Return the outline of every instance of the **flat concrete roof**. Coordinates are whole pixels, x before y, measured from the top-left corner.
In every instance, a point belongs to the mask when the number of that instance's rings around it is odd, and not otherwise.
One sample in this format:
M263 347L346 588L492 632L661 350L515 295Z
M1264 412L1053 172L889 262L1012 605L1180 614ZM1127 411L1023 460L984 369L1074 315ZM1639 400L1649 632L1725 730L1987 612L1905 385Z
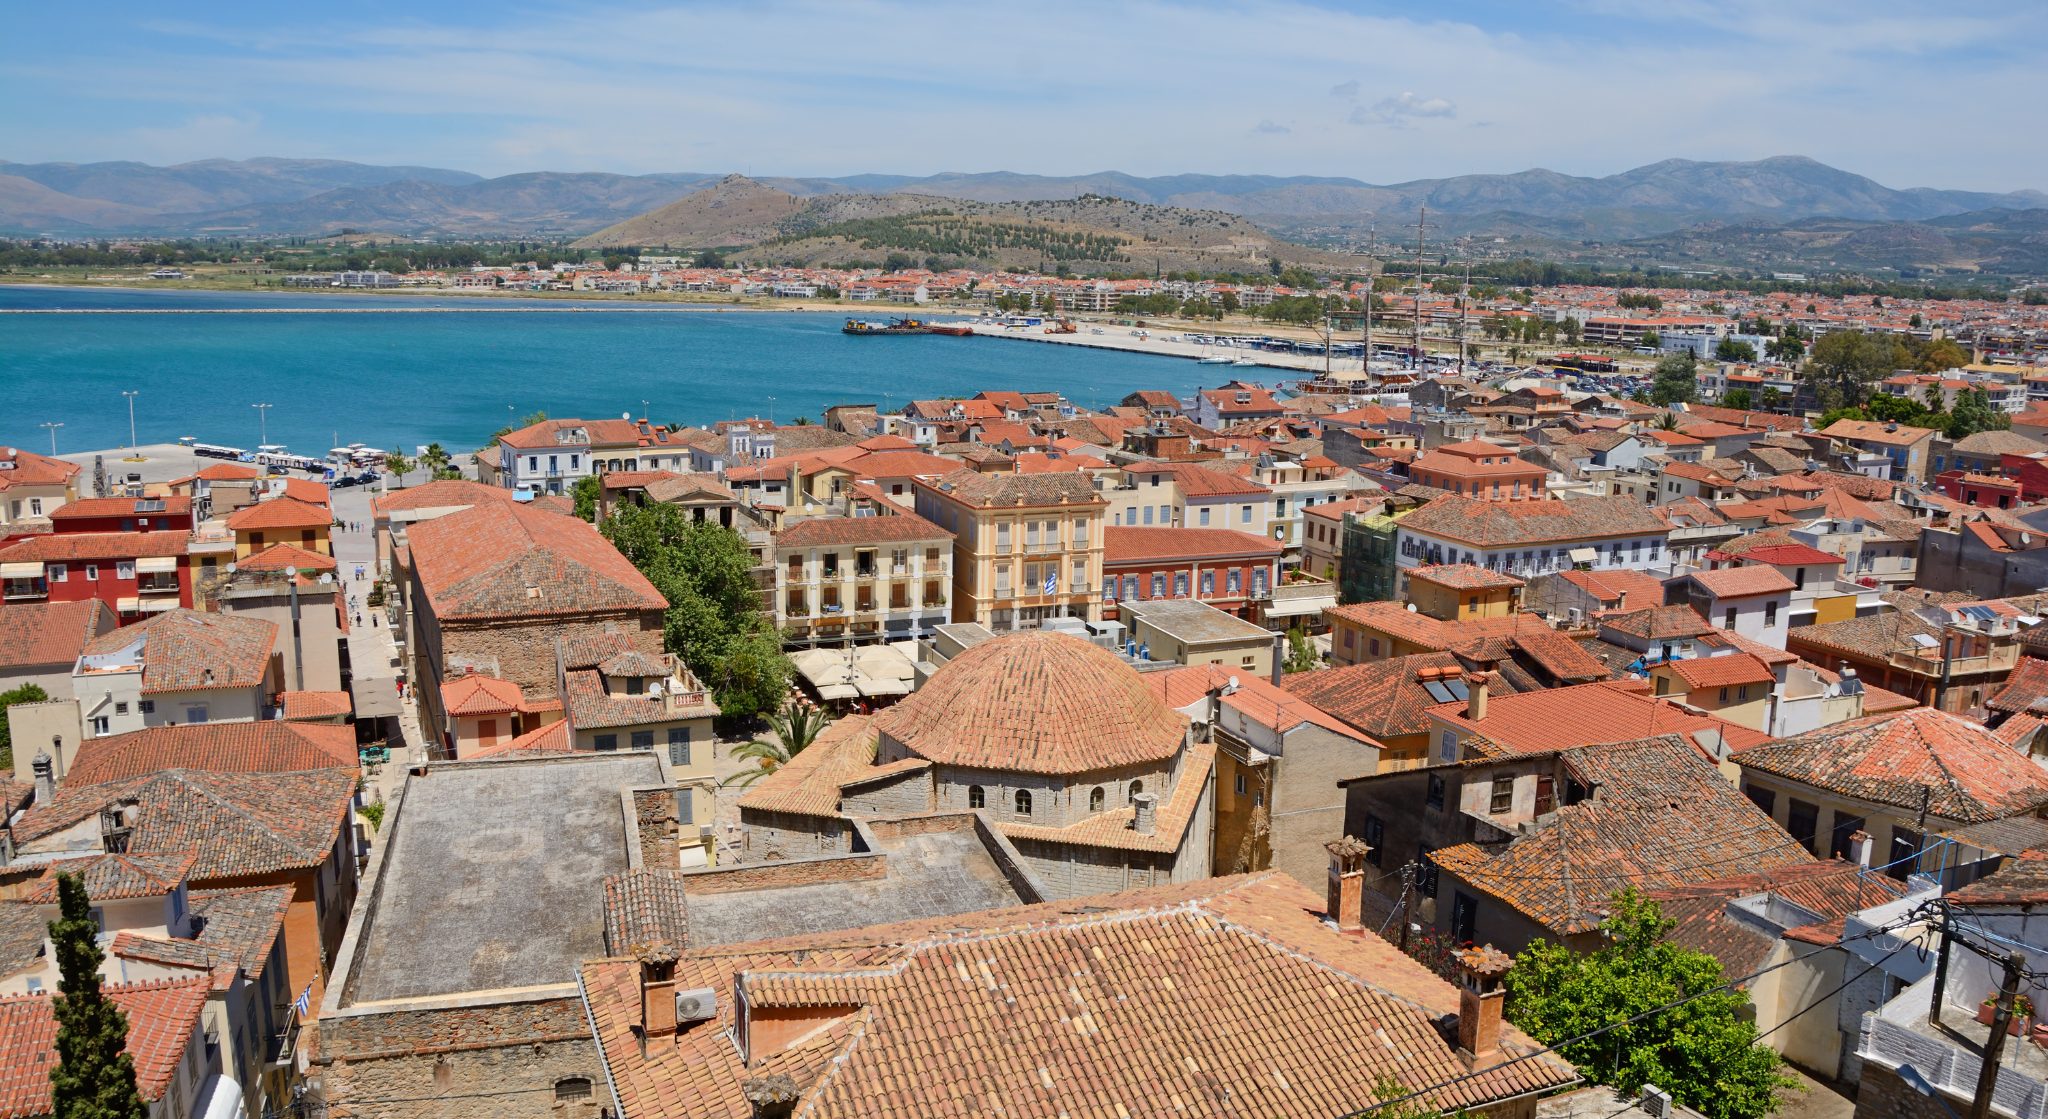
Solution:
M1138 622L1190 644L1201 644L1259 639L1271 642L1274 632L1196 600L1121 601L1117 607L1132 614L1133 628Z
M346 1005L574 982L580 962L605 955L603 877L630 869L621 790L663 784L660 763L650 752L626 752L528 760L438 763L407 779L357 943Z
M684 894L688 909L690 946L697 947L844 929L1018 905L1041 900L1020 894L973 828L880 839L876 848L887 858L888 874L880 878L713 893L693 893L689 875L684 878Z

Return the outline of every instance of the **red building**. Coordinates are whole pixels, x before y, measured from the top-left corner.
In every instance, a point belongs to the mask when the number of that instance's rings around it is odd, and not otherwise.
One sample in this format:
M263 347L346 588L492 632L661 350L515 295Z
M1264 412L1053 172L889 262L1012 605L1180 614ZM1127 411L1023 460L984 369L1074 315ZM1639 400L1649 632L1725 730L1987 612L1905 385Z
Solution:
M1970 506L2006 509L2022 505L2024 484L2019 478L1988 475L1952 469L1937 476L1935 487L1946 496Z
M2021 492L2021 501L2030 504L2048 500L2048 453L2026 454L2007 452L2000 454L2000 473L2018 482Z
M1114 616L1113 604L1124 600L1195 599L1234 615L1244 616L1253 600L1266 598L1277 581L1282 544L1260 535L1230 529L1110 526L1104 528L1103 596L1106 617Z
M124 626L165 610L193 606L193 580L187 552L189 533L185 528L127 532L65 532L26 537L0 550L0 595L7 602L64 602L98 599L114 611Z
M190 532L194 527L192 500L191 496L171 496L160 498L107 497L82 499L68 503L51 513L52 532L61 534L88 532L145 532L176 529Z

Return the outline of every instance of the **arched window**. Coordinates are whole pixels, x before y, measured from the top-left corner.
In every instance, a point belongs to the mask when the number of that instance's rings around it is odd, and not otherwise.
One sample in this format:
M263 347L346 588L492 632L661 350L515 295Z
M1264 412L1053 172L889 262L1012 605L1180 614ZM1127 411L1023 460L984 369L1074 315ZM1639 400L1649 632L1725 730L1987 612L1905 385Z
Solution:
M969 786L968 795L968 801L970 809L980 809L985 807L985 793L983 788L978 785Z
M1015 795L1015 810L1017 815L1028 816L1032 814L1032 800L1030 792L1026 790L1019 790Z
M1102 787L1095 787L1090 794L1089 807L1091 812L1099 812L1104 809L1106 796L1105 791Z
M1143 784L1141 780L1133 780L1128 787L1127 796L1127 803L1134 803L1134 797L1143 791Z
M554 1086L555 1097L557 1101L565 1101L584 1100L592 1097L594 1088L592 1079L580 1077L574 1077L557 1081Z

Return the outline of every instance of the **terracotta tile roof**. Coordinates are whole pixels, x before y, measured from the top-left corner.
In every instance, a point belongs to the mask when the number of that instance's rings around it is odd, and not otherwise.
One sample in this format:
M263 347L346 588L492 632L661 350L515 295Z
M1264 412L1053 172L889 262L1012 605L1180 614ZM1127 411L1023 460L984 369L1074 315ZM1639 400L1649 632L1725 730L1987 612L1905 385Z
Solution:
M299 571L330 572L337 569L338 563L334 558L293 544L281 543L271 545L236 564L239 570L265 571L291 568Z
M1426 681L1462 678L1467 672L1460 659L1448 652L1430 652L1371 663L1283 675L1282 688L1346 724L1378 739L1425 733L1431 728L1426 712L1440 702L1423 687ZM1492 694L1507 694L1508 690L1499 676L1489 676L1489 689Z
M1619 607L1632 600L1639 609L1646 604L1660 604L1664 594L1662 582L1642 572L1619 570L1583 571L1573 570L1558 573L1558 577L1587 592L1604 605L1610 604Z
M1463 845L1434 852L1430 857L1444 870L1504 902L1552 932L1568 935L1591 931L1603 920L1612 895L1623 888L1660 889L1810 863L1814 860L1766 814L1740 794L1694 746L1679 735L1669 735L1563 750L1558 757L1568 773L1595 792L1589 799L1561 807L1504 843Z
M34 904L56 904L58 900L58 875L62 873L82 877L89 899L95 902L169 896L189 877L197 857L192 851L167 854L93 854L48 865L42 876L28 883L16 896L19 900Z
M0 669L11 670L60 666L67 672L87 643L93 638L116 627L117 622L110 608L98 598L85 601L0 604Z
M1793 543L1750 548L1741 553L1747 563L1781 566L1791 565L1832 566L1844 564L1844 558L1801 544Z
M1010 820L999 822L996 826L1007 838L1169 855L1187 848L1190 826L1197 820L1197 809L1208 791L1216 748L1211 742L1195 742L1188 747L1170 794L1156 805L1154 830L1150 835L1135 831L1135 809L1129 804L1086 815L1074 823L1063 826L1029 824Z
M0 479L0 490L19 487L60 486L67 484L79 474L83 468L76 464L12 447L0 446Z
M1650 642L1698 637L1717 632L1716 628L1691 607L1684 605L1650 607L1606 615L1600 619L1599 628Z
M140 499L128 497L83 498L69 502L50 513L51 521L93 518L135 517L170 517L189 516L192 511L192 497L183 495L171 495L160 499L164 506L161 510L145 513L138 508L142 503Z
M279 496L239 509L225 517L225 523L229 529L238 533L273 529L330 527L335 519L329 507L301 500L291 496Z
M443 709L449 714L460 717L472 717L517 712L525 706L522 690L518 684L481 674L469 674L454 679L441 685Z
M650 694L615 696L608 693L599 672L592 669L577 669L566 672L566 690L562 698L570 722L579 730L635 726L677 719L716 717L721 711L706 691L686 692L675 707L666 706L664 700ZM659 674L665 678L669 673L668 665L656 660L654 673L639 673L635 675ZM615 676L626 674L622 672L611 672Z
M1266 562L1279 557L1285 548L1278 542L1262 535L1229 529L1126 526L1105 526L1102 530L1105 565L1249 557Z
M347 716L353 712L352 694L346 691L288 691L280 694L280 703L285 721L312 720Z
M1476 722L1465 718L1466 704L1458 702L1436 705L1431 714L1484 740L1474 745L1489 753L1527 753L1676 734L1698 743L1703 736L1717 735L1737 751L1769 740L1768 736L1722 719L1693 713L1645 694L1641 681L1606 681L1490 698L1486 719Z
M1513 502L1489 501L1447 494L1408 514L1400 523L1400 529L1487 548L1625 537L1665 537L1671 530L1654 512L1628 496L1553 499Z
M1645 893L1649 900L1658 902L1664 916L1678 923L1670 938L1676 944L1717 957L1728 975L1748 975L1760 969L1777 938L1728 914L1729 903L1766 894L1801 908L1816 919L1811 924L1787 928L1787 939L1831 944L1840 941L1843 920L1852 913L1901 898L1906 886L1884 875L1841 860L1825 860Z
M214 773L180 769L89 785L67 780L51 803L34 807L15 824L17 840L24 844L70 827L121 801L138 802L141 820L134 826L129 851L138 854L191 851L199 855L190 877L199 880L317 868L330 855L354 794L357 774L350 770L330 769L283 773Z
M1525 586L1526 581L1512 575L1469 564L1460 563L1423 566L1409 569L1408 577L1452 589L1469 590Z
M1977 822L2034 811L2048 805L2048 772L1982 727L1930 708L1915 708L1901 713L1867 716L1787 738L1743 753L1736 759L1743 768L1788 779L1839 794L1917 812L1925 795L1929 813L1952 821Z
M202 977L133 984L110 984L103 988L130 1024L125 1050L133 1060L139 1094L147 1104L160 1100L170 1086L198 1027L209 995L210 980ZM46 994L0 997L0 1119L51 1115L52 1103L49 1070L58 1062L54 1000Z
M786 764L756 780L737 802L743 810L783 812L818 817L838 815L842 785L866 775L873 767L878 739L874 715L848 715L829 724L808 747L798 753Z
M645 487L648 498L660 502L673 502L699 500L734 502L738 500L734 491L713 475L690 473L653 480Z
M947 540L953 536L949 531L910 512L889 515L852 517L819 517L799 521L779 533L775 542L779 548L800 548L824 546L855 546Z
M1258 497L1268 495L1271 491L1260 483L1222 471L1187 463L1143 462L1126 467L1128 473L1163 473L1172 477L1184 500L1214 497Z
M1912 445L1937 434L1936 429L1922 428L1886 422L1842 419L1818 433L1832 438L1889 445Z
M643 869L605 876L603 886L606 925L605 942L610 955L632 956L636 948L662 943L679 952L688 945L688 911L685 895L685 877L679 870Z
M413 526L407 533L413 569L435 616L443 623L453 619L525 618L604 611L666 611L667 600L608 542L587 522L513 504L480 505Z
M1967 908L1981 908L2034 905L2048 900L2048 850L2035 849L2026 851L2007 861L1991 875L1949 893L1945 900L1951 904Z
M879 731L919 756L944 765L1049 774L1074 774L1172 759L1186 741L1187 720L1161 702L1136 671L1108 651L1080 638L1046 631L1027 631L999 637L972 647L942 667L920 689L876 717Z
M640 425L625 419L589 420L565 418L543 420L498 437L501 443L515 448L541 450L583 446L632 447L644 445L645 439Z
M1770 668L1761 661L1745 653L1736 653L1727 655L1673 661L1670 665L1672 672L1694 689L1702 689L1754 684L1770 684L1775 678Z
M2007 678L2003 687L1986 700L1986 706L1996 711L2011 713L2038 711L2048 712L2048 665L2048 660L2023 655ZM0 619L4 619L4 610L0 610Z
M534 730L495 745L483 747L471 753L465 760L493 759L510 760L531 756L576 753L568 733L569 725L565 719L558 719Z
M291 887L280 886L233 889L190 891L191 910L199 927L197 939L202 945L232 960L252 981L261 977L268 963L271 951L283 928L292 900Z
M11 539L0 551L0 562L69 562L154 557L183 557L187 551L191 534L181 529L143 532L89 532L26 536Z
M1794 582L1775 568L1762 563L1693 572L1687 577L1718 599L1726 599L1785 593L1795 589Z
M1045 507L1105 505L1088 478L1078 473L1026 474L1003 473L985 474L969 469L961 469L934 479L915 478L914 484L940 493L957 502L979 508L1012 507Z
M1239 712L1247 722L1269 728L1291 729L1306 722L1378 749L1380 743L1300 696L1257 675L1239 673L1223 665L1203 664L1145 673L1143 679L1169 707L1180 711L1198 703L1206 703L1208 692L1236 684L1235 689L1220 698L1223 705Z
M88 642L80 656L88 657L119 653L141 642L142 692L146 694L194 690L255 687L265 682L277 635L277 625L254 616L199 612L178 607Z
M244 481L257 479L263 477L263 472L256 468L239 464L225 463L215 463L201 469L189 477L211 482L222 481Z
M384 519L394 512L495 503L512 503L515 499L512 490L465 480L435 480L422 485L393 491L379 496L371 501L375 518Z
M233 773L290 772L336 768L353 770L358 765L353 727L267 720L241 723L210 723L155 727L129 733L89 739L82 743L65 777L66 787L145 777L160 770L178 769Z
M1456 991L1376 937L1342 935L1319 919L1320 901L1286 876L1270 872L1063 902L688 952L676 966L677 984L716 990L720 1016L644 1053L634 1032L640 1008L639 965L631 959L587 963L582 976L601 1052L629 1118L685 1114L712 1119L743 1119L751 1113L739 1084L771 1070L790 1074L803 1093L796 1113L806 1117L979 1114L998 1109L1032 1119L1120 1115L1116 1101L1178 1101L1185 1111L1315 1119L1367 1106L1388 1077L1414 1084L1455 1082L1427 1102L1446 1108L1477 1107L1572 1081L1571 1067L1544 1056L1471 1077L1436 1023L1458 1008ZM731 1039L738 989L752 1007L845 1007L845 1014L789 1048L744 1066ZM1502 1041L1507 1055L1533 1055L1536 1044L1509 1026Z

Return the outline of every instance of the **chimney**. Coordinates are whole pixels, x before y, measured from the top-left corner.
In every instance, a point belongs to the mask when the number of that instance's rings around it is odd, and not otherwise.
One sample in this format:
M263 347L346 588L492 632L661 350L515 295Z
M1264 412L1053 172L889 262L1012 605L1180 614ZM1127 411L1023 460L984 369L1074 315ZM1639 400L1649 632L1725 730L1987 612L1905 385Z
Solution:
M675 950L665 942L657 942L635 946L634 953L640 965L642 996L641 1019L643 1045L655 1039L674 1036L678 1029L675 1005L676 982L674 976L677 956Z
M1460 1007L1457 1019L1457 1036L1459 1055L1469 1069L1476 1069L1498 1056L1505 993L1499 986L1500 980L1512 966L1513 961L1505 954L1489 945L1462 950L1454 957L1459 981Z
M1131 799L1134 810L1133 827L1138 834L1147 836L1155 834L1157 793L1141 792L1133 795Z
M1873 841L1869 833L1860 829L1851 835L1848 847L1848 861L1867 868L1871 865Z
M792 1078L782 1073L743 1081L742 1090L751 1107L751 1119L787 1119L799 1098L800 1090Z
M49 804L54 798L55 794L54 762L48 752L38 752L32 762L35 804L40 806Z
M1276 686L1281 685L1286 656L1287 633L1275 632L1272 639L1272 662L1269 682Z
M1489 687L1487 676L1475 673L1465 676L1464 680L1468 691L1466 717L1471 722L1481 722L1486 718L1488 711Z
M1357 837L1347 837L1324 844L1330 857L1327 885L1326 913L1336 924L1339 931L1360 931L1364 928L1363 897L1366 857L1371 849Z

